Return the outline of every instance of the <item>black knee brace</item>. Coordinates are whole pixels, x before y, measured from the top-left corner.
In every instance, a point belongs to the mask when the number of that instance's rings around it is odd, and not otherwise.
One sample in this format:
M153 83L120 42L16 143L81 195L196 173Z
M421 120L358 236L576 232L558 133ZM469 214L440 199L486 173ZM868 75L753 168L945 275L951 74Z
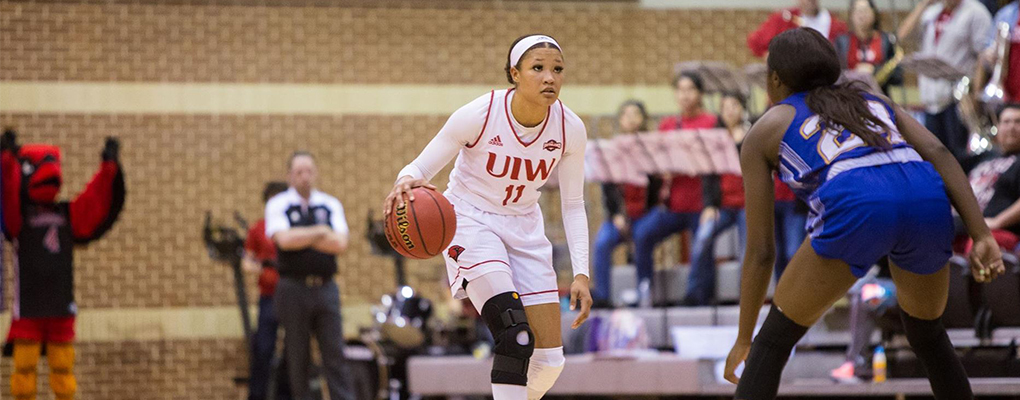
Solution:
M519 295L515 292L507 292L495 296L489 299L482 308L481 316L486 323L495 340L493 366L491 374L491 383L527 386L527 374L530 358L534 350L534 336L527 321L524 307Z

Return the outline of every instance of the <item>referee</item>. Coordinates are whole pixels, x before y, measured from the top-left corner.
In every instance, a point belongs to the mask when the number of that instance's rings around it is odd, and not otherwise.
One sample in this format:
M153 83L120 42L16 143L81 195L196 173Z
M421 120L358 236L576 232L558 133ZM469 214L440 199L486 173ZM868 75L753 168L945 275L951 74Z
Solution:
M343 334L341 320L339 290L334 278L337 271L337 257L347 249L349 232L341 203L336 198L314 189L317 172L312 154L304 151L297 151L291 157L288 164L288 190L271 198L265 208L266 234L277 245L280 279L276 293L276 310L285 335L285 352L293 398L299 400L310 399L308 372L310 361L310 338L313 332L318 342L331 400L352 400L343 351Z

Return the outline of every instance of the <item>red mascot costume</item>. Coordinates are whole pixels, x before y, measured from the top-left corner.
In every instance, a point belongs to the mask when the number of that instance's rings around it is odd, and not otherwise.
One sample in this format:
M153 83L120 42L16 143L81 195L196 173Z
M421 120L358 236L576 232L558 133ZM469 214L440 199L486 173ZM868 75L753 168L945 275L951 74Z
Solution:
M119 141L107 137L100 168L84 190L72 202L56 201L62 181L60 148L54 146L33 144L18 146L15 132L8 130L0 138L0 164L2 171L3 231L16 251L14 304L8 342L13 342L14 371L11 378L11 393L17 400L34 400L36 396L36 376L42 343L46 344L51 386L57 400L72 400L77 389L73 372L76 305L73 290L73 245L87 243L98 238L108 231L121 211L125 195L124 180L118 160Z

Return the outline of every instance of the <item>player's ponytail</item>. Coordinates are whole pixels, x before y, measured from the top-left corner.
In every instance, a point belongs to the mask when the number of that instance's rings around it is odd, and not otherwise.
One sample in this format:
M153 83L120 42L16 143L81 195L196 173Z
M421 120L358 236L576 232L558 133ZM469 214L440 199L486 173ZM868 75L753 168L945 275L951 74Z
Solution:
M860 138L871 147L890 148L890 143L880 134L890 128L887 124L873 114L863 94L867 89L864 85L853 81L836 85L840 76L841 70L839 59L831 43L815 30L807 28L801 28L784 32L773 39L769 46L768 69L777 73L780 80L795 92L808 92L805 101L808 108L820 118L820 122L828 126L841 126Z

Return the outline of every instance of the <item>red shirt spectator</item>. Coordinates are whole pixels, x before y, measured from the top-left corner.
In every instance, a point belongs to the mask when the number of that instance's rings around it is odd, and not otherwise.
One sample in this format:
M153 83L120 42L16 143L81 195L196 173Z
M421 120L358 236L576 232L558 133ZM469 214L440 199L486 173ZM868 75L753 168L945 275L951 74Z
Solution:
M768 45L773 38L782 32L802 26L806 26L814 28L833 41L839 36L848 32L847 25L842 21L824 9L815 9L815 17L807 17L801 8L790 8L773 13L758 29L750 33L747 38L747 45L754 55L758 57L764 57L768 50ZM827 24L828 32L823 30ZM821 26L815 26L815 20Z
M674 177L670 183L669 196L667 203L668 208L674 212L699 213L704 207L701 177L695 176L680 175ZM666 117L660 122L659 131L668 131L680 129L705 129L718 127L719 123L717 116L706 111L692 116L672 116Z
M258 282L261 296L272 296L275 292L276 285L279 279L279 275L277 271L273 266L276 260L277 254L276 246L270 239L265 236L265 219L260 219L249 229L244 246L246 252L254 261L262 267Z
M780 201L791 202L796 200L796 196L788 186L780 180L778 176L774 175L774 196L776 201Z

